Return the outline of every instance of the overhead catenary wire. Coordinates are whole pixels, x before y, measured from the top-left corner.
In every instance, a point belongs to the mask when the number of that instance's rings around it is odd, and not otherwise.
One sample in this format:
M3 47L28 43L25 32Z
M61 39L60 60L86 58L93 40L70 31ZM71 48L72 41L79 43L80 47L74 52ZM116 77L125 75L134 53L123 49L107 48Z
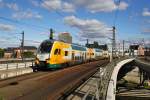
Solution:
M15 20L5 17L0 16L0 20L2 20L12 23L13 23L18 25L20 25L16 27L22 28L20 27L19 26L25 26L31 28L32 28L32 30L40 31L39 30L39 28L43 30L46 30L44 29L48 30L48 28L41 26L37 25L33 24L35 25L27 23L21 21ZM8 35L12 34L11 35L10 37L14 39L16 39L20 41L21 41L21 38L17 37L16 35L22 34L20 33L13 33L11 32L7 33L7 32L4 34L10 34Z
M28 27L32 27L32 30L34 28L35 29L36 27L36 30L40 28L41 29L45 30L46 29L50 29L48 28L43 26L32 24L27 23L20 21L9 18L1 16L0 15L0 19L8 22L14 23L19 25Z

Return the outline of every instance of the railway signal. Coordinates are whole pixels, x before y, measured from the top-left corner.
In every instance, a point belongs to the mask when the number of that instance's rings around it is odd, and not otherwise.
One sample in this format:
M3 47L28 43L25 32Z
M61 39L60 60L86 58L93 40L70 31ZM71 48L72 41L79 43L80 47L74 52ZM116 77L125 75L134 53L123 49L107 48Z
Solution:
M53 36L54 32L52 28L50 30L50 35L49 39L53 39Z

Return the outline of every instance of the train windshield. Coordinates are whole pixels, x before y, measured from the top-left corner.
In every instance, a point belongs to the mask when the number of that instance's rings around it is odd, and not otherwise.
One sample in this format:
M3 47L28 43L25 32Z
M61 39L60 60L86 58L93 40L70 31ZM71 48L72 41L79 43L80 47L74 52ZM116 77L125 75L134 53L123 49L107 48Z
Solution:
M41 44L38 50L38 53L50 53L50 52L52 48L53 43L50 41L46 41L42 43Z

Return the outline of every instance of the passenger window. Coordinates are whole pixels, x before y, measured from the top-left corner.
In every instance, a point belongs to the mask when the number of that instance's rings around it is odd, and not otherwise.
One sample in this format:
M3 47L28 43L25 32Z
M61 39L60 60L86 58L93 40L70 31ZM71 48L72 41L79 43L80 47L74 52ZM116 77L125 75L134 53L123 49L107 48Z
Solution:
M65 51L65 56L68 56L68 51Z
M75 56L75 60L78 60L78 58L79 57Z

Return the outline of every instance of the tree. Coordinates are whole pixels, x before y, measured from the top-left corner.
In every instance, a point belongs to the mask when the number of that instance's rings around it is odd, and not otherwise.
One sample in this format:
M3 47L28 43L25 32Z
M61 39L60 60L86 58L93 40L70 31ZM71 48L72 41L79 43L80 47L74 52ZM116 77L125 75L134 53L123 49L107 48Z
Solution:
M3 58L4 56L4 49L1 49L0 47L0 58Z
M27 51L28 52L24 52L23 55L24 58L34 58L35 56L33 52Z

